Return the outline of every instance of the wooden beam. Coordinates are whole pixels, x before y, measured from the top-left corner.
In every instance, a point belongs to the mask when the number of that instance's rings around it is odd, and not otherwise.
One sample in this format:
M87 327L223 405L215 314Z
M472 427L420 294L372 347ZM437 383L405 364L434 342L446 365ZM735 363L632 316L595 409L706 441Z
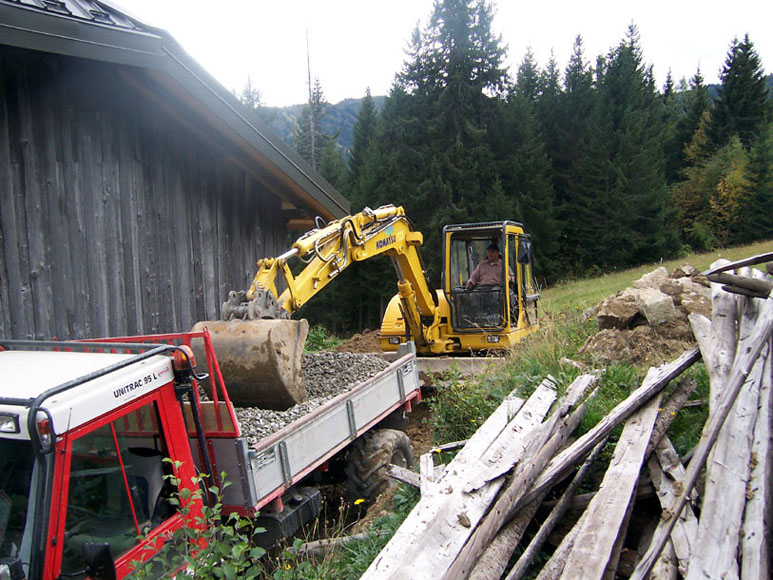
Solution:
M736 343L737 302L735 298L723 290L720 285L711 283L712 295L711 350L712 355L711 366L707 365L711 379L709 413L711 414L717 403L720 399L735 357ZM712 263L712 268L725 266L729 261L722 259Z
M525 550L508 574L505 580L519 580L525 573L551 533L559 521L569 509L577 489L584 479L596 458L606 444L606 438L592 450L551 512Z
M773 441L771 441L771 373L773 369L771 350L773 346L769 344L767 356L761 374L759 405L752 449L752 466L748 489L749 498L745 507L743 529L741 540L741 580L748 580L770 577L770 559L768 537L770 530L773 502L771 486L773 485Z
M754 425L758 409L760 372L754 372L762 366L760 358L742 387L718 436L711 452L706 469L706 483L701 505L701 515L695 542L701 549L692 551L686 579L691 580L706 578L737 579L739 574L737 557L749 476Z
M450 463L438 482L442 494L447 495L452 492L460 477L478 461L480 457L499 435L504 431L513 415L517 416L525 401L517 397L515 389L497 408L473 435ZM436 516L446 504L442 501L430 501L421 499L409 514L392 539L371 564L365 574L384 574L385 570L392 570L396 565L394 558L399 563L403 556L400 552L403 546L409 546L419 541L420 536L427 522Z
M591 375L582 375L573 382L559 406L548 421L530 435L529 443L522 455L524 459L516 466L511 479L489 510L485 518L470 537L446 572L440 577L449 580L466 577L474 566L477 559L483 552L496 534L515 514L514 506L518 500L529 488L547 463L564 444L568 438L577 428L585 415L587 405L584 403L569 416L565 417L573 401L579 400L582 393L596 381L596 377Z
M679 411L687 405L687 401L689 397L697 388L697 381L692 377L687 377L680 380L678 386L672 393L659 411L659 415L644 458L648 458L654 450L675 419Z
M416 488L421 488L421 479L419 475L412 471L400 466L391 464L387 466L387 475L392 478L403 483L410 485Z
M628 419L615 449L614 454L597 495L589 506L582 526L567 561L565 570L561 577L564 580L588 580L601 578L604 574L619 535L626 533L621 527L624 521L634 494L646 450L658 413L661 396L657 396L639 411Z
M468 580L499 580L504 572L507 565L514 551L520 542L529 524L540 506L543 495L520 511L508 524L501 529L478 560L469 575Z
M434 489L436 479L432 453L424 453L420 458L419 469L420 467L420 487L422 496L429 495Z
M665 436L655 448L655 454L648 459L648 466L653 485L655 486L660 503L663 509L667 509L677 495L677 485L684 477L685 470L670 440ZM687 504L681 512L672 532L670 540L677 560L680 573L684 576L686 574L697 535L698 521L690 504Z

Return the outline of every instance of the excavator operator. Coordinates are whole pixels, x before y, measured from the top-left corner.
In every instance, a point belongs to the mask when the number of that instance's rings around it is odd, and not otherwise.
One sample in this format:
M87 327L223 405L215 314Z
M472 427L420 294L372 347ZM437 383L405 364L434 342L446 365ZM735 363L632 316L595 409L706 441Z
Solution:
M470 290L478 286L501 286L502 264L498 246L495 242L491 242L487 248L487 257L478 264L467 283L467 289ZM508 274L511 285L515 280L514 274L508 266Z

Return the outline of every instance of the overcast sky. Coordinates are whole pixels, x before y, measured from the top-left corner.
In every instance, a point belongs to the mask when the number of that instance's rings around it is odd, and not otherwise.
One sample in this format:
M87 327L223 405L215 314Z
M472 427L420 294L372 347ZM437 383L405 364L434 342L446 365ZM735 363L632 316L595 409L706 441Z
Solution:
M190 54L228 89L242 90L249 74L254 86L260 90L264 105L281 106L305 102L308 98L306 40L308 32L312 78L319 78L329 103L363 96L368 86L374 95L387 94L396 74L401 68L410 36L417 23L425 26L433 9L431 0L112 0L114 4L146 23L166 29ZM749 34L767 72L773 72L773 3L769 0L747 0L735 3L712 0L585 0L528 1L498 0L494 26L508 48L507 62L513 75L529 46L541 68L545 66L552 50L561 70L566 66L576 34L583 35L586 59L591 60L621 42L631 21L638 25L645 61L653 66L658 85L662 87L669 68L675 81L691 77L699 66L707 83L716 82L732 38Z

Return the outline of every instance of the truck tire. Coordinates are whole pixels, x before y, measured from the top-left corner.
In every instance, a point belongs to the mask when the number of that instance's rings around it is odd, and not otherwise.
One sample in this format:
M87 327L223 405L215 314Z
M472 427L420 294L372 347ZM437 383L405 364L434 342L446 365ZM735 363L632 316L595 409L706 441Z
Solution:
M360 437L351 445L348 453L345 471L347 476L347 491L348 499L360 509L369 507L378 496L390 486L390 480L387 475L387 465L392 464L408 468L413 467L413 451L409 438L404 432L391 429L377 429L366 433Z

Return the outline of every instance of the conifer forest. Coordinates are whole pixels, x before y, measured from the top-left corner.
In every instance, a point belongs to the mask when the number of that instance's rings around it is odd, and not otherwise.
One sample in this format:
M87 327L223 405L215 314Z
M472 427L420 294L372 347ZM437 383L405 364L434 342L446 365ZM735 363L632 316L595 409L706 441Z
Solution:
M675 80L669 75L664 86L657 86L642 49L636 24L621 32L621 41L602 55L586 55L581 36L574 39L572 56L563 71L553 59L542 68L528 50L515 71L505 68L506 46L492 30L493 7L483 0L437 0L427 27L414 29L402 70L397 72L390 92L379 108L368 91L362 102L355 125L351 151L344 154L333 136L320 130L327 103L318 79L298 124L294 148L351 201L352 212L386 203L400 204L424 236L423 259L432 280L439 284L441 232L444 224L509 219L522 222L534 238L536 276L543 285L679 256L687 251L702 251L771 238L773 231L773 136L771 88L751 37L726 39L727 51L718 86L708 86L698 68L690 79ZM374 260L349 269L333 294L318 297L309 318L340 332L376 328L387 299L395 292L394 274L388 260ZM241 96L260 112L259 99L245 98Z

